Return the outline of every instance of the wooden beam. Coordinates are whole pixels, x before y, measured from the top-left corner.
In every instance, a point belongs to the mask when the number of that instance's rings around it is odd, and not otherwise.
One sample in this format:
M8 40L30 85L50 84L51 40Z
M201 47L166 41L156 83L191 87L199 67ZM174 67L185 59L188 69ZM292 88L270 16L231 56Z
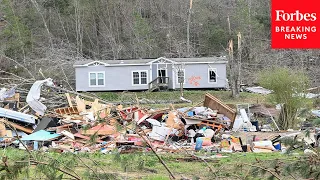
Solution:
M71 102L70 94L69 93L65 93L66 97L67 97L68 103L70 107L73 107L72 100Z
M17 124L14 123L6 120L4 119L0 119L0 122L2 122L15 128L24 132L28 134L30 134L34 131L32 129L26 128Z

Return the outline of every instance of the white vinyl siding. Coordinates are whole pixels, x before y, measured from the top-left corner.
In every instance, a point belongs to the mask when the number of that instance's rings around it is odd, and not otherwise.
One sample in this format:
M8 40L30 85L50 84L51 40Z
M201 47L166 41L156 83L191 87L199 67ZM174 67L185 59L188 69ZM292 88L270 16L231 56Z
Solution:
M147 85L148 81L148 71L133 71L132 74L132 85Z

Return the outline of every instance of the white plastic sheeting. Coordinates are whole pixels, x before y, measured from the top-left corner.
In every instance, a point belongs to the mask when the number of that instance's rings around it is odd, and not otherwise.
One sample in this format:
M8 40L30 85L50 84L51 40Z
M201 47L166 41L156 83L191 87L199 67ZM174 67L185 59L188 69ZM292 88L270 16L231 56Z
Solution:
M173 129L166 127L166 125L165 123L161 123L158 121L154 119L149 119L145 120L147 121L153 125L152 130L153 131L148 134L150 138L160 141L164 141L166 137L170 132L170 134L174 134L178 131L177 130L173 128ZM170 131L171 129L171 133Z
M240 109L240 115L237 115L233 125L233 129L231 130L236 131L243 129L244 128L245 128L249 131L256 131L256 127L252 125L245 110L246 109Z
M51 78L49 78L47 79L35 82L30 89L28 94L26 100L29 106L36 112L40 115L43 116L45 111L46 111L47 107L39 101L40 97L41 89L42 85L45 84L49 86L53 86L54 84Z

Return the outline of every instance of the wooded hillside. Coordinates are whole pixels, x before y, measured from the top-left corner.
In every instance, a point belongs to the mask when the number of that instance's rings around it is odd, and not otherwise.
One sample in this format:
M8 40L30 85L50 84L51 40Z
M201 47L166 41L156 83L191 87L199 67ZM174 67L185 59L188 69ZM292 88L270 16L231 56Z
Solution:
M320 52L316 50L271 50L270 45L270 1L255 0L144 0L0 0L0 66L2 79L11 73L19 75L4 79L16 84L23 77L25 81L32 78L52 77L73 84L74 74L72 66L73 62L78 59L129 59L140 58L179 57L227 56L228 41L232 38L234 42L234 56L237 61L241 55L241 82L250 84L256 81L257 77L256 73L260 70L272 66L287 66L306 70L311 78L313 86L320 85ZM241 31L241 54L237 52L237 35ZM188 35L188 23L190 35Z

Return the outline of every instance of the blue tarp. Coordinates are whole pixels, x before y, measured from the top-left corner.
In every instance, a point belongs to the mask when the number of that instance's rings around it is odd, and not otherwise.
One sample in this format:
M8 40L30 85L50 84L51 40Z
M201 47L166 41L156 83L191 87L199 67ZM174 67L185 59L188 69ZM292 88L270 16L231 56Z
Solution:
M54 133L43 130L39 130L41 131L38 131L29 135L25 136L20 139L23 141L46 141L57 138L57 137L61 136L61 135Z
M186 108L182 108L176 109L180 112L185 112L191 108L187 107L184 107Z

